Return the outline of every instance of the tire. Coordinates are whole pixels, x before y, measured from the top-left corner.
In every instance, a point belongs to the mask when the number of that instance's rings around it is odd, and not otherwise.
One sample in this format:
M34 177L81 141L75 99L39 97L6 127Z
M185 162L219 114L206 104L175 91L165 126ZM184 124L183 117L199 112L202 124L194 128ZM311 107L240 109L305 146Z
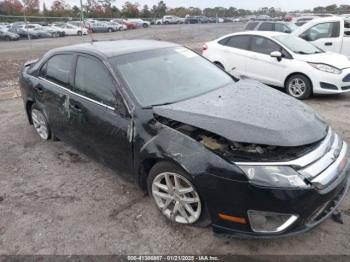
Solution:
M4 40L7 41L11 41L11 38L9 36L5 36Z
M165 21L164 24L168 25L170 23L167 21Z
M81 36L82 34L81 30L80 32L79 30L77 33L78 36Z
M223 65L219 62L214 62L215 65L221 69L225 71L225 69Z
M108 32L110 33L114 31L113 30L112 28L108 28Z
M163 161L165 162L160 162L154 165L147 178L147 187L149 195L151 196L156 206L166 218L172 222L200 227L206 227L211 224L211 223L207 209L201 197L193 184L191 176L176 164ZM195 202L185 204L184 199L191 199ZM178 188L183 191L187 188L187 192L178 191ZM177 188L175 184L177 179ZM165 188L168 188L168 194ZM165 178L168 177L167 183ZM173 212L177 206L175 213ZM168 183L172 185L169 187Z
M295 74L288 78L285 83L285 88L287 93L291 96L297 99L301 100L309 98L313 91L312 84L309 78L304 75L300 74Z
M143 28L148 28L148 24L144 23L143 26Z
M33 125L37 133L42 140L49 140L51 137L51 130L47 120L44 113L43 112L39 107L34 104L31 109L30 111L30 115L33 123Z

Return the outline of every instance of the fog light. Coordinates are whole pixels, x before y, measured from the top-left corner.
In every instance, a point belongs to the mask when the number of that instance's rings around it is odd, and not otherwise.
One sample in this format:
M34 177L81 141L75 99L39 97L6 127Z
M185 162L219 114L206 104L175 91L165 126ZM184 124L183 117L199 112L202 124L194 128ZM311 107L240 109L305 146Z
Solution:
M276 233L284 231L286 229L296 221L298 217L297 215L285 214L269 212L264 212L260 211L249 210L248 215L251 227L254 232L265 233Z

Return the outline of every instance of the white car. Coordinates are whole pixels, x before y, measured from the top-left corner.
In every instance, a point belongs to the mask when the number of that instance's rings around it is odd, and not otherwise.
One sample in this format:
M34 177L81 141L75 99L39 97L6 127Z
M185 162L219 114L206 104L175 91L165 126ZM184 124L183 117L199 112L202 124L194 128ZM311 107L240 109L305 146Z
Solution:
M85 28L78 27L70 24L56 24L55 26L63 29L64 32L66 36L71 35L86 35L88 34L88 30Z
M350 20L346 19L342 17L327 17L325 18L321 18L315 19L309 22L292 32L293 35L300 37L309 42L327 51L335 52L340 53L350 58Z
M269 85L285 88L288 94L299 99L304 99L309 97L312 93L319 94L332 94L350 91L350 61L344 56L336 53L326 52L302 39L288 34L276 32L265 32L249 31L224 36L218 39L203 45L203 56L231 74L235 76L243 76L254 79Z
M132 18L126 20L132 23L136 23L138 26L139 27L147 28L150 27L151 23L148 21L146 21L142 19L130 19Z

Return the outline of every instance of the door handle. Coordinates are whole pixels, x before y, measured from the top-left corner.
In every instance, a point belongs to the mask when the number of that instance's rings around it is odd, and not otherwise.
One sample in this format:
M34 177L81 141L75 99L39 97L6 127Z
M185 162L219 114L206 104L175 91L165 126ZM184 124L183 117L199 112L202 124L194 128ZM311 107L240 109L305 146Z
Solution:
M72 104L74 105L70 104L70 108L75 111L77 112L81 112L82 110L80 106L76 104Z
M34 86L34 89L40 94L41 94L45 91L44 90L41 84L37 84L39 85Z
M334 44L331 42L327 42L326 41L325 46L332 46Z

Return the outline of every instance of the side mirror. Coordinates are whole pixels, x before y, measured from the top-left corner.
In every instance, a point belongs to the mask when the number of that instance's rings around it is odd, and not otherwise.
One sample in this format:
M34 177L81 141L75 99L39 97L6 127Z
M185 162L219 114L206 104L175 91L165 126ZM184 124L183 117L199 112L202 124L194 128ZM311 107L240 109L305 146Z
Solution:
M278 51L274 51L270 53L270 56L277 59L279 61L283 60L282 59L282 53Z

